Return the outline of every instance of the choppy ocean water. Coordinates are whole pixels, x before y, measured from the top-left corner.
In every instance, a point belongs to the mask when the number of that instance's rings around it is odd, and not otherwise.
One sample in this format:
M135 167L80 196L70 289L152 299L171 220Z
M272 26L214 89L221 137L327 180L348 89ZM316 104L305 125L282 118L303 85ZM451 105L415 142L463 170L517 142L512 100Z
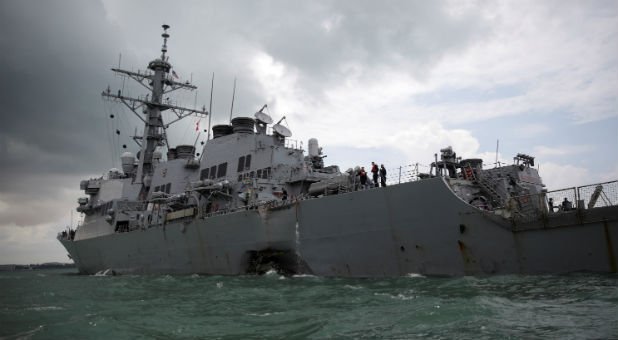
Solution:
M416 275L387 279L353 279L302 277L284 277L277 275L225 277L221 276L84 276L75 274L75 269L0 272L0 339L151 339L170 338L179 339L202 338L242 339L379 338L468 339L472 338L529 339L583 339L618 338L618 275L581 273L565 275L433 278Z

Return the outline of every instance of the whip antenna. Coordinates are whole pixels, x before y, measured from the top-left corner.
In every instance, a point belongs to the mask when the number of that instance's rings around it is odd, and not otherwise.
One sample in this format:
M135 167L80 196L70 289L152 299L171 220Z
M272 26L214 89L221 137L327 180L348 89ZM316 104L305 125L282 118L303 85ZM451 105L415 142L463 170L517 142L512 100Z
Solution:
M499 166L498 160L498 156L499 152L498 154L499 146L499 139L497 140L496 149L496 155L495 166Z
M230 125L231 123L233 110L235 94L236 86L236 77L234 78L233 93L231 105L230 116Z
M212 102L214 83L214 73L213 71L211 82L210 100L209 107L209 111L208 129L207 140L211 139L210 138L211 123L212 111Z

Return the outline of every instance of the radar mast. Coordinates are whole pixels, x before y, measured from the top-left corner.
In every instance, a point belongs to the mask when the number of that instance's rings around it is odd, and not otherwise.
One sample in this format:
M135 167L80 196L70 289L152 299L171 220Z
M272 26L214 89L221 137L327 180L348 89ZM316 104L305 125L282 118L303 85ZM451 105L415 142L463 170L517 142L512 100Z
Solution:
M143 187L149 187L153 172L153 153L158 146L164 146L168 145L166 133L166 129L172 124L190 115L201 115L205 116L209 114L204 107L200 110L171 105L169 101L163 102L162 95L179 89L192 90L198 89L188 81L183 83L175 81L169 73L173 66L167 61L170 57L166 56L169 25L163 24L163 44L161 50L161 57L152 61L148 65L148 71L142 72L134 72L112 67L114 72L128 76L150 91L150 95L143 98L135 98L124 96L120 90L115 94L108 88L102 93L103 97L116 101L120 101L132 111L144 124L144 131L141 137L137 136L133 138L141 148L137 172L134 182L143 184ZM161 113L166 110L170 110L176 115L176 119L164 125ZM172 71L173 76L177 78L176 73ZM138 113L141 108L142 114Z

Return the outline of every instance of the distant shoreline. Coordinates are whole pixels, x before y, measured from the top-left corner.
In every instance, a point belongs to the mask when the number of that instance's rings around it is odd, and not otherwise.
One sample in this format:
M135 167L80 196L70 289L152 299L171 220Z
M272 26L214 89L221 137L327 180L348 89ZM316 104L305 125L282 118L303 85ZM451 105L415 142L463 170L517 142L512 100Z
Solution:
M70 268L74 268L76 267L74 263L67 263L52 262L48 263L19 265L21 264L10 264L0 265L0 272L9 271L23 270L46 269Z

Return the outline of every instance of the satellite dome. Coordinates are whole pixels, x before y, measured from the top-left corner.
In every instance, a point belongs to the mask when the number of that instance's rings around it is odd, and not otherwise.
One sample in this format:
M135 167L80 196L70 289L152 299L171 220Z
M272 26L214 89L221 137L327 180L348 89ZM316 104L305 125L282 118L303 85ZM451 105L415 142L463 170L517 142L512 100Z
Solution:
M273 131L277 134L283 137L291 137L292 135L291 131L286 127L278 123L274 125L273 126Z
M272 124L273 120L272 119L268 114L261 112L256 112L255 115L256 120L264 124Z

